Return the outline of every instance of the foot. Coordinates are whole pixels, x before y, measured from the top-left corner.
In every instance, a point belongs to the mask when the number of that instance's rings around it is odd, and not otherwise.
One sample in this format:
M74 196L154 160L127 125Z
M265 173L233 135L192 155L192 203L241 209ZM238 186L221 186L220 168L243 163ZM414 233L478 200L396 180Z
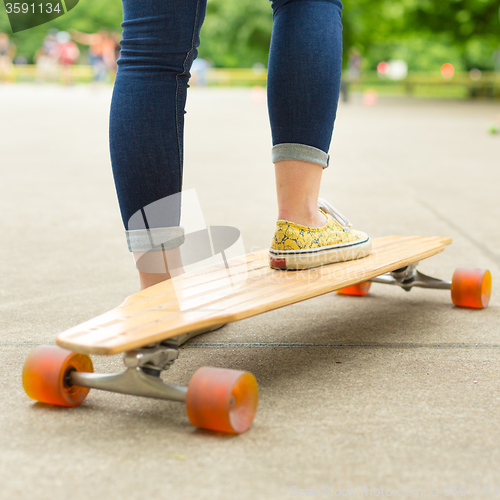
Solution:
M269 260L271 268L282 269L307 269L336 262L340 262L362 258L370 254L371 248L371 240L365 233L351 229L351 225L347 219L325 200L319 198L318 203L319 213L326 218L326 224L321 227L312 227L285 220L278 220L276 231L269 252Z

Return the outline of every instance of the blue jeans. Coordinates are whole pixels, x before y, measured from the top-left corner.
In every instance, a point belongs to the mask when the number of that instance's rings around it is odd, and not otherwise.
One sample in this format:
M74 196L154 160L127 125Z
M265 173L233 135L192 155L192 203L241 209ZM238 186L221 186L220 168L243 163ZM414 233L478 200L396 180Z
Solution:
M110 146L113 171L122 217L131 251L146 251L152 249L151 231L155 231L155 241L176 240L171 246L179 245L180 209L178 205L182 184L184 110L191 66L200 43L199 34L205 16L206 0L123 0L123 40L110 112ZM269 58L267 87L269 114L273 140L272 161L303 160L326 167L340 89L342 47L341 0L272 0L273 27ZM173 195L175 202L165 205L154 203ZM154 217L146 215L148 207L157 206Z

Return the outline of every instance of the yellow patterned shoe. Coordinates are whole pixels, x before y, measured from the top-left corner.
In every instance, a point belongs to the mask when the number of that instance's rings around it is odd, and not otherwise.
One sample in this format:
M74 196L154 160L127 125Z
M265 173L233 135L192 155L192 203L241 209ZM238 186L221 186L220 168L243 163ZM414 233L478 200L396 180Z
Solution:
M318 209L327 217L327 224L319 228L314 228L297 224L284 220L278 220L276 231L269 252L269 260L271 268L284 269L307 269L336 262L340 262L362 258L368 255L371 250L371 240L365 233L351 229L351 225L345 217L326 201L320 198L318 202Z

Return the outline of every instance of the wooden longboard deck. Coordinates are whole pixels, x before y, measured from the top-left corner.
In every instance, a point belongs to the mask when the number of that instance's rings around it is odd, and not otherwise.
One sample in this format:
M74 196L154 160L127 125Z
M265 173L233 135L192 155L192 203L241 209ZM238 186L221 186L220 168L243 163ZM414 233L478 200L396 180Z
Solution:
M128 297L119 307L74 327L60 334L56 339L59 345L78 352L108 355L123 352L203 328L240 320L349 286L422 260L441 252L452 240L444 237L394 236L373 239L372 253L368 257L353 261L338 263L302 271L283 271L271 269L268 264L268 251L264 250L234 259L229 261L229 270L224 266L212 266L176 277Z

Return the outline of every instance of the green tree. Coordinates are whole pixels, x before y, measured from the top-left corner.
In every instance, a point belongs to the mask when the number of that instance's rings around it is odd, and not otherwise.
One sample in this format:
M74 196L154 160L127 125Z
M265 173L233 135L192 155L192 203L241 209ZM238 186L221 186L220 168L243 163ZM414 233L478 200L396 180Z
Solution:
M370 69L374 69L379 61L392 58L403 58L408 62L411 70L426 70L437 69L445 62L451 62L459 69L469 69L476 66L482 69L493 69L494 64L493 55L499 44L500 25L498 0L345 0L343 20L344 28L344 47L356 46L365 57Z
M344 54L353 46L357 47L364 57L368 68L374 69L379 61L394 58L401 58L407 61L411 70L428 70L437 69L445 62L452 62L459 70L477 67L481 69L494 69L493 55L498 48L500 31L499 8L498 0L344 0L343 22ZM271 3L267 0L208 0L206 19L201 34L200 56L209 59L218 67L249 67L256 63L267 65L268 53L272 28L272 14ZM47 24L19 33L12 37L18 48L18 53L31 59L50 28L65 30L72 28L85 32L95 32L102 28L117 31L121 29L122 9L120 0L81 0L77 6L67 14ZM11 32L5 10L0 19L0 31Z
M201 44L199 51L200 57L210 59L215 66L230 67L250 67L257 62L267 66L268 55L272 26L272 15L271 4L266 0L209 0L207 6L207 15L200 34Z
M464 69L475 67L482 69L493 69L494 65L493 53L499 50L500 30L499 4L497 0L441 0L437 2L429 0L422 0L411 4L406 14L405 24L413 31L422 35L441 35L449 45L455 47L459 52Z
M80 31L92 33L97 31L101 28L117 31L121 30L120 25L122 18L122 13L121 0L81 0L75 8L63 16L43 25L24 31L12 34L7 16L5 10L0 18L0 30L8 33L18 48L18 54L23 55L31 62L35 53L42 43L49 29L66 30L73 28Z

